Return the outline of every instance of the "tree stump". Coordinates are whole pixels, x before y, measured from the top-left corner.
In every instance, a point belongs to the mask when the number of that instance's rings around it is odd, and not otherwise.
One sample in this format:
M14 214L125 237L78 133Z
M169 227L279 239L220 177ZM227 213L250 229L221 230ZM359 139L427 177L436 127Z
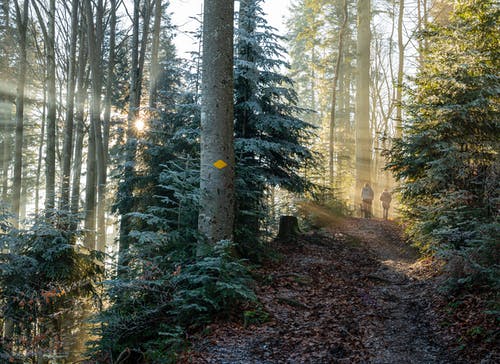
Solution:
M293 216L280 216L279 230L277 239L283 241L283 240L294 239L300 232L298 221L297 217Z

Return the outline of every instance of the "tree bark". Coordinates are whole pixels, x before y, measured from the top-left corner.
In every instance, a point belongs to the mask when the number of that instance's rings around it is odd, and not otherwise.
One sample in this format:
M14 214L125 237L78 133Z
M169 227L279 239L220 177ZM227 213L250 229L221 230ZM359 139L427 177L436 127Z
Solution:
M9 176L10 156L11 151L10 148L11 142L10 138L11 128L11 100L7 92L4 91L0 96L0 131L2 134L2 142L0 145L0 166L2 174L2 178L1 182L2 188L2 192L1 197L3 201L7 201L8 197ZM7 0L3 0L2 5L4 25L5 32L3 32L3 41L7 44L11 42L10 31L11 33L10 16L10 2ZM2 62L1 67L7 67L7 57L4 56L0 58Z
M132 196L133 188L133 181L135 170L135 160L137 144L137 134L134 124L138 114L138 102L136 104L138 91L139 65L139 14L140 0L134 0L133 24L133 28L131 48L132 52L131 57L130 85L129 102L129 108L127 120L127 139L125 149L125 156L124 179L121 197L121 207L120 212L121 216L120 225L120 240L119 249L120 255L119 262L122 266L127 264L124 258L124 252L129 248L130 242L129 234L130 230L130 218L127 214L132 210L133 206Z
M48 25L46 43L47 41L47 81L48 97L47 101L48 105L47 110L47 137L46 160L46 195L45 208L48 214L55 206L55 180L56 158L56 74L55 51L55 15L56 13L55 0L50 0L50 6L48 16L49 20Z
M300 231L297 217L293 216L280 216L279 229L277 237L278 240L283 241L296 238Z
M371 9L370 0L358 0L357 4L358 18L357 53L357 64L356 107L356 193L356 199L358 202L360 198L359 194L364 183L370 182L371 178L372 140L370 124L370 101L369 97L370 83L370 52L371 32L370 28L371 14Z
M86 75L87 55L84 27L82 25L80 32L80 40L78 60L77 87L76 97L75 124L76 128L75 133L75 140L72 183L71 198L71 213L74 217L79 212L80 190L80 184L82 165L82 159L83 143L85 131L84 116L87 85ZM75 223L73 223L72 230L76 229Z
M162 0L155 0L155 10L153 34L152 42L151 61L150 82L149 103L149 107L152 109L156 108L158 85L158 78L160 74L160 66L158 61L159 45L160 35L162 16Z
M15 2L17 28L18 28L20 55L19 53L18 68L19 72L18 74L16 104L16 118L15 141L14 168L14 174L12 190L12 209L14 216L16 226L19 220L22 180L23 147L24 129L24 115L25 93L25 89L27 65L27 33L29 5L29 0L24 0L22 11L17 0Z
M78 31L78 21L79 17L78 10L79 0L73 0L71 11L71 27L70 44L67 84L66 107L66 113L64 131L64 136L62 158L61 191L60 202L60 209L64 211L69 211L70 207L69 203L70 195L71 162L72 158L73 144L74 114L75 89L76 83L76 54Z
M44 87L43 94L43 101L41 122L41 126L39 142L38 150L37 167L35 187L35 216L36 214L38 217L39 211L40 186L40 181L42 166L42 157L43 149L45 138L46 112L46 105L47 93Z
M204 0L203 46L201 130L200 208L198 222L199 230L208 240L212 244L224 239L233 240L234 210L234 171L233 102L233 27L234 5L233 1L219 0ZM220 169L215 167L214 163L221 160L228 165ZM204 254L203 243L198 250L199 256Z
M88 206L87 211L89 214L88 219L95 219L97 216L97 243L95 248L101 251L105 250L105 242L106 178L107 171L106 162L106 157L104 153L104 146L101 120L100 115L101 109L102 79L101 67L103 35L103 17L104 9L102 0L98 0L96 5L95 14L93 14L90 0L86 0L85 7L87 16L88 28L89 59L91 72L91 103L90 116L91 130L94 134L93 141L95 148L95 163L97 183L97 196L89 196L88 202L97 204L94 208ZM87 191L87 194L95 195L95 191ZM88 221L89 226L93 225L95 228L95 222ZM92 245L91 234L87 245Z
M91 72L91 98L90 117L89 150L88 173L91 173L88 177L86 195L86 215L85 224L87 232L86 246L104 251L105 247L105 209L106 189L106 164L104 152L101 119L100 120L102 84L101 78L102 76L100 67L102 56L102 51L103 33L102 24L104 8L103 10L103 0L98 0L94 15L90 0L86 0L85 7L88 27L87 31L89 51L89 60ZM97 216L97 246L95 239L95 233L96 221ZM95 184L97 184L97 195L95 191ZM92 145L94 150L90 151ZM92 190L88 188L94 186Z
M332 89L332 97L330 117L329 142L329 186L331 189L334 185L334 158L335 136L336 115L337 97L337 89L343 51L344 37L348 22L348 15L347 0L344 0L342 8L343 12L343 19L341 27L340 26L338 45L338 54L335 67Z
M45 182L46 188L46 192L45 206L46 214L50 215L55 205L55 189L56 137L56 105L57 101L56 96L56 74L55 51L55 0L50 0L48 14L48 25L45 27L45 20L42 16L38 7L36 0L32 1L46 44L47 74L46 84L47 90L47 115L46 126L47 138L45 172L46 178Z
M398 68L396 90L396 123L395 127L396 133L396 137L400 137L402 130L402 95L404 68L404 55L405 49L403 41L403 32L404 10L404 0L399 0L398 28Z

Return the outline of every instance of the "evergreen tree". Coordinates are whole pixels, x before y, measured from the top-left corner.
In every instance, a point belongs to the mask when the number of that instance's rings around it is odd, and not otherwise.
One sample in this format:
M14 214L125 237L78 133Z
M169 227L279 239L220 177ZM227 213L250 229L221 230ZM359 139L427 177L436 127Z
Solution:
M293 192L302 192L310 186L299 171L312 161L312 154L304 144L305 140L313 134L313 126L299 118L306 111L297 106L297 98L291 79L281 72L290 67L285 60L285 50L281 44L284 39L276 34L277 30L267 24L261 6L262 0L245 0L240 2L240 9L238 22L235 67L235 138L237 185L237 234L236 241L244 253L249 254L261 227L259 223L265 214L265 193L267 188L278 186Z
M69 356L74 342L80 340L77 336L89 297L94 297L98 294L95 283L103 272L102 254L95 251L89 251L76 243L77 236L81 236L81 231L71 231L66 228L72 224L65 213L58 215L52 213L50 219L38 217L25 229L14 229L7 222L8 217L0 205L0 307L3 318L8 325L7 334L4 339L5 351L0 353L1 362L43 362L45 357L76 359Z
M498 152L500 148L499 81L500 52L498 47L499 37L498 27L500 10L492 0L463 0L458 3L449 24L430 27L425 36L428 47L424 56L423 68L415 79L415 88L410 93L410 102L407 109L410 116L404 126L405 137L394 140L395 144L389 154L391 160L388 166L403 183L401 190L403 201L406 205L405 215L412 221L411 231L423 247L432 250L446 250L463 257L463 263L470 265L469 278L495 278L498 283L498 251L495 247L499 234L500 178L500 161Z

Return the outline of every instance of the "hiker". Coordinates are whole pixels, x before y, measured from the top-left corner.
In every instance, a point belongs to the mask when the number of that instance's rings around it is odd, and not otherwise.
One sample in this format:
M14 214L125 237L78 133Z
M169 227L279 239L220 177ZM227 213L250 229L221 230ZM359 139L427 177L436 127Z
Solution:
M370 183L366 183L362 190L361 196L362 200L362 212L364 213L364 217L369 219L372 215L372 202L374 198L374 193L372 189L369 184Z
M382 202L383 212L383 217L386 221L388 218L388 212L392 198L391 193L389 193L386 187L380 196L380 201Z

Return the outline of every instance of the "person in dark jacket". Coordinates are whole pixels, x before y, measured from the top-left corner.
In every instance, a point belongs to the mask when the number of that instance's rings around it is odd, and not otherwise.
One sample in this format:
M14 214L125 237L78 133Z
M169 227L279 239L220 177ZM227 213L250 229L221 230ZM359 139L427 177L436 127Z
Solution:
M380 201L382 202L383 212L383 217L386 221L388 218L388 211L390 207L390 204L392 200L392 197L390 191L389 193L386 187L380 196Z

